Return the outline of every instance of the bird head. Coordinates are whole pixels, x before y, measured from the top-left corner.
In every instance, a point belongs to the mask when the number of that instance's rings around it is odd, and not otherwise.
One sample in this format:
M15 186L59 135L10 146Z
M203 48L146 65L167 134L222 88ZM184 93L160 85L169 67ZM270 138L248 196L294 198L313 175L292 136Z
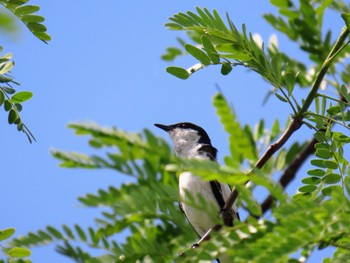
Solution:
M176 154L181 158L196 158L203 150L207 153L207 149L211 149L211 159L215 159L217 150L211 145L211 141L208 135L204 129L192 123L188 122L183 122L174 124L171 125L155 124L155 126L167 132L174 143L175 149Z

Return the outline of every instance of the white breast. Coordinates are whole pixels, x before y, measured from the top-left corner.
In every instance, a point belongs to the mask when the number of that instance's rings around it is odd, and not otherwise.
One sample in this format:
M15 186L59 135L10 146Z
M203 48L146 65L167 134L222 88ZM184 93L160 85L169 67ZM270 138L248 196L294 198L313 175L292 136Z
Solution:
M179 187L182 207L187 217L191 224L199 235L202 236L212 227L220 221L218 221L220 210L220 208L217 202L213 193L209 182L204 182L200 180L200 178L194 175L190 172L184 172L180 174L179 183ZM221 184L222 193L225 201L226 201L231 191L228 185L224 184ZM202 199L206 205L206 207L202 207L200 199ZM197 203L200 208L193 207L193 202ZM195 200L190 200L192 196ZM236 206L233 210L237 211ZM188 203L192 203L192 205Z

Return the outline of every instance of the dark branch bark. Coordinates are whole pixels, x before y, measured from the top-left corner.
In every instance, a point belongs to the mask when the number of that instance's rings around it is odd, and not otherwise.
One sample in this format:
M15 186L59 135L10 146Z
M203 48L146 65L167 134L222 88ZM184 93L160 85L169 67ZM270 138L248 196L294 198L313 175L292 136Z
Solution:
M314 153L314 147L317 141L314 138L308 142L303 149L296 158L288 167L282 175L279 181L280 185L284 188L295 178L297 172L309 156L313 153ZM274 198L270 195L262 202L261 206L263 214L270 209L272 205Z
M295 115L290 124L283 134L281 136L277 142L271 145L257 162L254 167L260 169L271 157L274 153L280 149L296 130L297 130L301 127L303 119L310 106L314 100L317 93L319 89L320 85L326 74L333 60L336 56L343 48L343 44L349 35L349 30L345 27L344 27L339 37L334 44L332 49L328 55L321 68L314 82L308 95L304 101L302 106ZM238 192L235 188L231 193L222 211L223 218L227 218L231 208L238 196Z
M253 167L258 169L262 168L275 152L276 152L285 144L295 131L296 131L301 127L304 116L317 94L320 85L330 65L334 58L343 48L342 46L345 40L349 35L350 31L345 28L335 43L323 64L320 71L317 76L315 81L312 86L310 91L302 106L298 111L285 131L280 137L276 143L270 145L270 146ZM315 140L312 140L304 150L300 154L297 158L287 169L280 179L281 186L287 186L294 177L297 171L310 153L309 152L314 149ZM231 193L221 212L224 219L224 223L227 227L232 223L226 218L230 218L230 209L238 197L238 192L235 188ZM198 247L203 242L210 239L210 233L213 231L217 231L221 229L222 225L218 224L209 229L203 237L198 242L194 244L192 248ZM269 201L265 200L267 204L262 204L266 207L264 213L270 208L273 200Z
M269 159L270 159L272 155L280 149L291 136L294 132L300 128L302 124L302 119L293 118L289 125L285 131L280 137L277 141L276 143L270 145L270 146L257 162L254 166L254 168L261 169ZM222 210L223 218L227 218L228 215L230 211L230 209L237 198L238 196L238 190L234 189L225 204L225 205ZM227 222L223 222L226 224L227 226Z

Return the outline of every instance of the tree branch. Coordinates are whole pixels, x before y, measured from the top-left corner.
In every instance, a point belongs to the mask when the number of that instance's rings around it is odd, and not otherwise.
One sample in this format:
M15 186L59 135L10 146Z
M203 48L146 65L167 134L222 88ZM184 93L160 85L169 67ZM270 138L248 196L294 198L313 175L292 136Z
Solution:
M272 156L285 144L295 131L296 131L301 127L303 119L318 92L319 87L333 60L340 51L344 48L343 43L350 33L346 27L342 30L341 34L334 45L323 64L313 84L309 93L302 106L294 116L285 131L275 143L271 144L261 157L256 163L253 168L261 169ZM316 140L312 139L309 143L287 169L280 179L281 186L287 186L294 177L297 171L306 159L313 151ZM238 192L235 188L231 193L224 206L222 209L221 213L224 219L224 224L228 227L231 223L230 209L238 197ZM210 239L210 232L220 230L222 226L221 224L217 224L208 230L199 241L192 246L192 248L196 248L203 242ZM272 197L269 196L262 205L263 213L267 211L272 206Z
M253 167L258 169L262 168L272 155L280 149L291 136L294 132L300 128L305 114L308 110L314 99L317 94L319 88L321 83L325 76L332 62L340 50L344 48L343 44L346 39L349 35L349 30L345 27L344 27L339 37L336 41L332 49L329 53L322 66L311 88L311 89L302 106L295 115L289 125L285 131L280 137L276 143L270 145L266 151L257 162ZM224 206L222 210L222 214L223 218L228 218L229 212L230 214L230 209L238 197L238 192L235 188L231 193ZM229 225L228 224L225 219L225 225Z
M288 185L295 177L297 172L309 156L314 153L315 149L315 145L318 141L314 138L308 142L293 162L290 164L282 175L279 181L280 185L285 189ZM262 202L261 207L263 215L265 213L272 207L273 199L272 195L270 195ZM346 100L340 93L340 98L339 102L346 102ZM321 128L320 131L324 131L326 130ZM332 123L332 127L333 125L335 123Z
M280 185L284 188L295 178L297 172L306 160L314 151L314 147L316 143L317 142L315 138L314 138L308 142L303 149L296 158L287 168L282 175L279 181ZM263 214L271 208L274 199L272 195L270 195L262 202L261 206Z

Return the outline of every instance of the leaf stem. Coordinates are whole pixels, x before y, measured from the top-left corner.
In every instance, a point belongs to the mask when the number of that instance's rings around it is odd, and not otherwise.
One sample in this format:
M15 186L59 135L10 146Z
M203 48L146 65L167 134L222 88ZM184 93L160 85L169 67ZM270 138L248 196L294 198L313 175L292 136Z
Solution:
M333 60L346 45L343 45L343 43L348 36L350 32L349 31L345 26L342 30L341 34L337 40L329 54L323 64L312 86L310 91L301 108L297 114L295 115L298 117L303 117L302 115L308 110L318 92L320 85L328 70Z
M284 145L296 130L298 130L301 126L306 113L317 95L320 85L328 70L331 64L334 59L339 53L347 44L343 44L346 39L349 35L349 30L345 27L344 27L339 37L336 41L334 45L323 64L313 84L309 93L302 106L294 116L292 120L283 134L279 138L276 143L271 144L265 152L256 163L251 171L252 171L256 168L258 169L262 168L265 164L273 155L276 152ZM236 187L231 193L224 206L222 210L222 214L223 218L227 217L230 211L230 209L236 200L238 196L238 192Z

